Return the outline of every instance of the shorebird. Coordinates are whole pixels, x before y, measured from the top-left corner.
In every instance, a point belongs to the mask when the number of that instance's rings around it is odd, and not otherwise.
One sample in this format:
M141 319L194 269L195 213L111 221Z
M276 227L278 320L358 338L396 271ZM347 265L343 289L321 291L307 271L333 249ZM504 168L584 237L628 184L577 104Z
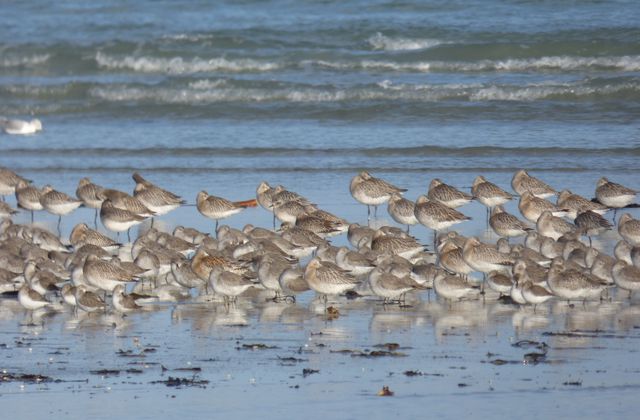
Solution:
M433 287L437 294L439 296L447 300L455 300L453 299L461 300L466 297L473 295L474 297L478 295L480 291L478 287L469 283L464 279L456 275L450 275L445 272L441 272L435 276Z
M361 281L357 279L353 275L334 264L329 262L322 262L319 258L315 257L310 260L305 269L304 275L304 279L312 290L323 296L330 295L338 295L354 289Z
M379 178L372 177L367 171L362 171L351 180L350 185L350 193L355 200L363 204L367 205L368 214L368 219L371 219L370 206L374 206L374 217L377 217L377 207L383 203L387 202L393 193L402 193L408 190L397 187Z
M427 288L418 283L408 275L403 277L399 277L390 273L384 271L379 267L377 267L369 273L368 280L374 294L384 299L385 303L394 300L402 301L402 296L408 292L414 290L423 290Z
M91 182L87 177L80 179L76 192L76 197L82 201L86 207L95 209L94 224L97 228L97 219L104 197L100 194L105 188Z
M220 265L217 265L212 268L210 272L209 282L214 292L224 297L226 302L235 301L237 297L251 287L255 286L256 284L252 279L233 272L227 271Z
M525 191L521 195L518 206L521 213L526 219L533 223L536 223L541 214L545 211L550 211L554 216L561 217L568 213L563 209L561 209L549 201L532 195L529 191Z
M143 204L157 215L162 215L174 210L182 205L186 204L185 200L173 193L163 189L144 179L139 173L136 172L131 176L136 183L133 196L140 200Z
M171 272L175 280L175 282L181 286L189 289L194 288L200 288L208 286L208 282L203 280L195 273L191 267L190 261L185 261L181 262L171 262Z
M406 237L387 235L380 231L376 231L371 242L371 250L387 255L398 255L409 260L421 252L425 251L425 246L421 244L414 238L410 236Z
M88 284L106 292L112 292L118 284L125 284L134 281L133 275L129 272L115 263L108 261L101 260L96 255L89 255L86 259L83 268L84 277Z
M557 296L568 301L573 300L581 300L585 301L588 299L599 298L608 285L605 282L589 274L585 274L575 269L565 268L565 264L561 258L554 258L548 273L547 283L552 292Z
M506 274L502 271L492 271L487 274L487 283L488 287L501 295L508 295L510 294L513 283L511 276Z
M567 210L567 216L574 220L578 215L587 211L592 211L601 215L604 215L608 210L608 208L602 204L593 202L577 194L575 194L570 191L565 189L560 192L557 199L557 206L563 209Z
M297 201L293 200L288 201L283 199L274 199L272 205L272 209L274 214L277 219L284 223L288 223L295 225L298 218L307 215L307 205L301 203Z
M494 207L503 205L512 199L513 196L499 187L495 184L488 181L482 176L477 176L474 180L471 189L472 196L482 204L487 207L487 219L489 216L490 212Z
M26 184L32 182L20 176L8 168L0 167L0 197L4 202L4 195L11 195L15 194L16 187L21 180Z
M113 189L103 189L101 192L97 193L97 197L102 200L109 199L112 203L114 207L122 209L143 217L153 217L155 213L144 205L138 198L132 196L125 192Z
M128 313L142 309L142 307L136 303L136 298L129 294L125 294L125 285L117 285L113 291L112 300L113 308L117 311L123 313Z
M73 245L76 250L85 245L93 245L110 252L116 252L121 246L121 245L105 235L95 230L91 229L84 223L78 223L72 230L69 238L71 245Z
M521 290L522 296L527 303L534 305L534 312L537 305L545 302L549 300L554 297L554 294L550 292L542 286L535 284L529 280L519 283Z
M259 259L257 270L258 279L265 289L273 291L275 294L274 300L279 300L282 292L282 288L280 285L279 279L281 275L286 269L291 268L290 262L280 257L268 254L264 254Z
M13 135L19 135L34 134L37 132L42 130L42 122L38 119L33 119L29 121L14 119L0 118L0 125L5 133Z
M423 195L418 197L416 203L414 213L419 223L433 230L434 232L434 246L438 231L471 219L458 211L438 202L434 201Z
M392 193L388 202L388 212L392 219L398 223L407 226L407 232L409 232L410 226L419 223L414 213L415 203L403 197L398 193Z
M364 255L354 251L349 250L347 247L340 247L336 255L335 261L338 266L356 276L369 274L376 266Z
M206 217L216 221L215 229L217 233L219 220L236 214L249 207L256 207L256 200L250 200L238 202L232 202L224 198L210 195L205 191L200 191L197 196L196 200L197 204L197 208L200 213Z
M516 193L521 196L526 192L528 192L535 197L543 199L557 194L556 190L537 178L529 175L525 170L521 169L515 173L512 179L511 184Z
M14 209L7 203L3 201L1 202L0 203L0 219L4 218L8 218L18 213L18 211Z
M51 304L51 303L44 298L41 294L32 289L29 285L25 283L19 290L18 295L18 300L21 305L27 310L32 311L42 308Z
M88 290L83 286L77 286L75 294L77 306L82 310L88 313L107 309L107 305L103 298L102 298L92 291Z
M629 299L633 292L640 289L640 268L630 265L623 261L617 261L612 268L612 274L616 285L620 288L629 291Z
M614 250L614 254L615 258L625 261L628 264L633 264L632 260L630 255L633 248L631 244L624 239L622 239L615 245Z
M574 222L582 235L586 235L589 239L589 245L592 246L592 236L596 236L608 230L612 229L613 225L598 213L590 210L588 210L577 215Z
M453 241L447 241L439 248L439 262L442 267L450 273L454 273L459 275L466 279L469 274L474 270L465 261L463 255L463 249L455 244Z
M635 219L628 213L624 213L620 218L618 222L618 231L621 236L630 244L636 246L640 245L640 219Z
M372 240L375 233L375 230L367 226L362 226L356 223L353 223L349 225L347 233L347 238L350 244L354 247L358 247L362 245L370 246ZM363 243L363 239L367 239L367 243Z
M470 195L462 192L457 189L456 188L444 183L440 179L436 178L430 182L428 190L427 197L432 201L436 201L450 208L457 208L469 203L474 198Z
M120 232L127 231L127 235L129 242L131 241L130 232L130 228L141 223L147 218L130 211L115 206L110 199L105 199L101 205L100 214L100 218L103 225L108 229L115 232L119 235Z
M33 224L34 216L34 211L39 211L44 209L40 201L42 195L42 191L36 187L28 183L24 180L19 180L15 187L15 194L17 202L19 208L25 209L31 211L31 221Z
M565 235L576 231L576 226L559 217L554 216L549 210L545 210L540 215L536 223L537 230L541 235L552 238L556 241Z
M595 194L598 201L604 205L614 210L613 220L615 224L615 218L617 210L625 207L633 203L636 197L637 191L614 182L609 181L606 177L602 177L597 181Z
M83 204L82 200L75 199L63 192L58 191L47 185L43 187L41 192L40 201L44 209L50 213L58 216L58 225L57 223L58 234L60 234L60 225L62 216L71 213Z
M287 268L282 272L279 278L279 283L283 291L284 295L290 297L295 300L295 295L302 293L311 289L304 278L304 270L300 267Z
M500 253L495 247L482 243L475 236L467 239L463 248L463 257L465 262L476 271L484 273L488 273L492 271L509 271L514 262L510 255Z
M525 223L513 215L505 211L502 205L496 205L491 210L491 215L489 221L489 225L497 235L507 238L526 235L528 232L534 230Z

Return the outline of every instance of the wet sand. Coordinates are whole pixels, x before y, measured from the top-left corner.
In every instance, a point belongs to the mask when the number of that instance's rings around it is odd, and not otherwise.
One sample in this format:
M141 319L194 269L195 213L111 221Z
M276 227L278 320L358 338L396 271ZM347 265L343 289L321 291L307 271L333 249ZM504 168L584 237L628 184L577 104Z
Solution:
M2 372L6 375L38 374L48 377L41 383L16 379L0 383L1 399L10 402L18 419L43 415L101 418L126 417L147 418L233 414L243 417L265 416L271 418L284 413L314 417L358 418L365 414L379 419L387 416L435 414L446 417L467 416L503 416L546 417L550 415L595 418L606 414L629 418L640 383L640 360L636 354L640 333L640 307L637 300L615 299L611 302L568 305L560 301L538 307L536 311L496 301L474 301L445 304L424 293L409 300L410 307L386 306L369 299L331 301L329 305L339 309L339 317L327 317L323 304L309 296L294 304L265 302L265 295L244 298L230 309L219 303L154 304L145 312L124 317L109 314L75 315L69 312L47 314L33 319L35 325L27 325L28 317L13 299L2 299L0 310ZM386 398L376 395L386 385L395 395Z

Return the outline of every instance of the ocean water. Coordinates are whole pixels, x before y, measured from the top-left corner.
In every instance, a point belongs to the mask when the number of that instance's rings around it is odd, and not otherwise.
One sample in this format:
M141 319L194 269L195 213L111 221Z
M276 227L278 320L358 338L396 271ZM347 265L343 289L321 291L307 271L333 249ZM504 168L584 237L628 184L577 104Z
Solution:
M350 178L363 169L408 189L406 196L413 199L424 192L434 177L465 190L479 173L508 190L513 172L523 167L558 189L566 188L590 198L601 175L640 190L640 10L635 1L282 1L140 1L127 3L99 0L91 2L9 1L0 3L0 117L42 119L44 130L36 135L19 137L0 134L0 166L9 167L40 185L49 184L72 195L80 178L87 176L100 185L131 191L133 171L193 202L199 190L236 200L252 198L260 181L282 184L350 221L366 222L366 209L352 199L347 188ZM596 413L593 405L579 407L565 383L576 372L597 371L596 361L605 358L612 373L593 380L581 393L600 403L603 395L622 398L617 416L629 415L626 402L637 390L638 380L622 373L639 369L631 347L619 351L598 341L588 349L569 354L563 375L554 376L549 365L534 386L504 388L502 397L520 408L531 399L551 400L550 389L562 388L569 405L546 414ZM23 314L11 309L2 325L15 336L38 334L59 344L72 342L71 365L81 350L79 366L90 368L93 352L101 357L120 345L113 334L99 338L96 348L82 343L104 331L103 323L79 333L65 327L67 318L54 318L43 331L15 330ZM296 404L312 402L317 392L346 393L337 399L326 395L319 400L345 408L353 399L358 410L384 409L363 396L379 385L387 373L340 376L341 359L328 358L334 377L308 377L315 385ZM400 316L399 330L391 323L392 339L406 343L417 330L427 336L415 341L437 352L460 352L464 342L438 339L429 315L418 311ZM305 309L304 320L276 326L262 323L261 308L246 310L252 338L263 340L300 327L293 349L319 329L316 312ZM376 307L355 310L338 322L349 332L339 344L369 346L384 338L372 326ZM506 352L517 321L509 322L509 316L483 317L478 340L486 340ZM439 395L443 405L462 394L470 406L486 408L502 402L487 394L491 385L470 392L454 383ZM214 225L199 215L194 207L183 207L157 221L169 230L178 223L210 231ZM132 335L173 328L168 309L149 316L132 316ZM606 320L587 329L617 328L620 311L635 320L634 305L621 304L612 309L595 309L584 318ZM474 203L461 210L475 219L458 227L463 232L495 241L484 225L484 208ZM261 209L250 209L227 221L236 228L248 223L270 227L272 215ZM237 393L247 392L258 399L243 370L243 379L232 387L226 409L242 405ZM76 222L93 220L93 210L80 209L61 222L64 236ZM526 337L536 339L550 327L573 329L564 317L553 317ZM413 351L412 361L396 369L446 367ZM13 392L16 401L46 401L59 393ZM278 382L269 384L271 406L288 401ZM223 326L206 332L231 341L243 332ZM176 342L207 346L176 325ZM189 389L194 413L206 405L205 395ZM167 401L140 384L152 404L168 408ZM402 392L420 396L406 406L414 406L425 395L401 381ZM413 231L425 243L431 243L431 232L417 226ZM215 366L202 374L224 388ZM38 213L35 220L55 228L55 217ZM617 237L614 231L598 243L609 251ZM438 406L439 413L468 414L462 410ZM379 223L390 223L383 205L379 210ZM477 322L461 323L461 328L477 332ZM90 405L91 392L84 390L82 406ZM233 353L224 356L238 364L242 354ZM115 398L98 388L101 402ZM475 363L481 377L494 373ZM268 369L256 368L266 376L281 377ZM626 343L638 339L631 326ZM16 365L27 366L35 359L26 358ZM21 213L15 221L26 222L30 217ZM459 316L465 321L476 308ZM204 349L193 353L206 360ZM323 358L315 366L323 372Z

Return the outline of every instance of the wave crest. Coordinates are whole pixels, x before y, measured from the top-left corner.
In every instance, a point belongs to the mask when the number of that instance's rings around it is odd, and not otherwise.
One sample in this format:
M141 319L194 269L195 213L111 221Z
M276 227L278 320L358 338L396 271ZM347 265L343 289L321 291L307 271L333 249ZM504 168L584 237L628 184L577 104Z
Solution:
M123 69L146 73L188 74L220 71L231 72L266 72L278 69L280 65L276 63L256 60L252 59L227 59L223 57L204 59L197 57L190 60L186 60L181 57L164 58L139 56L127 56L118 58L99 51L96 55L95 60L100 67L117 70Z

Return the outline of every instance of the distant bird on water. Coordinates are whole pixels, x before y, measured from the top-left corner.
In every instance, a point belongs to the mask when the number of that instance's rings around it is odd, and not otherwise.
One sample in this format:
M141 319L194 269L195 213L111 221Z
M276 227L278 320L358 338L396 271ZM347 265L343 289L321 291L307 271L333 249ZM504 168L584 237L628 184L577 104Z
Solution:
M32 119L31 121L27 121L16 119L11 119L0 117L0 126L4 131L5 133L13 135L20 135L33 134L37 132L42 130L42 124L40 120L36 119Z

